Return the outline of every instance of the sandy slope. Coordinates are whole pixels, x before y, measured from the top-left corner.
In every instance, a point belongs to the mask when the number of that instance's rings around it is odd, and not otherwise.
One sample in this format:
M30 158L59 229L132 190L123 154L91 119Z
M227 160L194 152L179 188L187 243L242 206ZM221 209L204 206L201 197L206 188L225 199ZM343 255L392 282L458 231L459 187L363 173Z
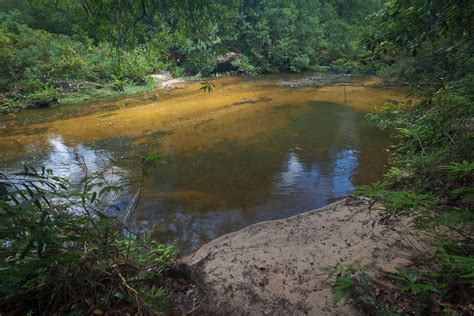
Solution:
M362 264L375 263L369 270L374 275L380 269L393 271L394 266L408 264L415 253L413 247L409 246L414 241L402 238L398 231L402 228L398 225L385 226L377 223L380 215L368 215L369 199L351 197L319 209L287 219L258 223L236 232L225 235L205 245L191 257L185 259L192 273L198 280L205 295L199 314L236 315L358 315L357 311L346 305L336 303L332 297L325 268L340 262L349 263L359 260Z

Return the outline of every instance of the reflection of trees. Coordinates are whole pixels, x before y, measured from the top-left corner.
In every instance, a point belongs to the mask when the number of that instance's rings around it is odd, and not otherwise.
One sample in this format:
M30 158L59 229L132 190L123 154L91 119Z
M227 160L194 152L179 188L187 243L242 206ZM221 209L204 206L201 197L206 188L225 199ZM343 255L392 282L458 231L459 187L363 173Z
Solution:
M224 140L218 143L208 151L198 157L179 157L168 166L160 172L159 178L152 179L163 190L197 190L223 196L227 207L242 207L259 199L263 195L271 193L274 188L275 175L281 172L286 167L289 153L297 147L296 153L303 169L301 172L310 172L315 162L321 174L330 175L333 171L333 162L332 150L340 148L347 148L350 139L344 135L345 126L350 125L353 130L359 117L340 118L353 110L333 105L317 104L310 107L304 114L290 121L287 126L264 134L247 143L241 143L229 140ZM160 183L162 179L167 179L166 182ZM351 135L357 133L350 131Z
M108 170L104 173L104 178L112 183L120 181L126 176L125 171L117 167L111 165L112 155L107 151L93 148L85 145L69 146L65 143L61 137L53 137L47 140L50 148L45 156L41 156L34 161L35 164L44 166L53 169L56 175L66 178L73 182L77 181L83 178L86 173L94 173L106 169Z
M345 196L353 190L352 176L359 164L359 153L379 151L383 142L372 144L371 140L377 130L363 122L363 115L350 108L334 104L312 103L295 115L293 106L278 110L280 114L290 118L286 126L257 135L253 140L245 143L232 140L222 140L206 152L191 156L181 156L173 160L150 180L148 188L159 188L161 192L148 192L146 205L141 208L148 210L145 219L157 218L164 225L160 231L164 232L168 231L177 238L181 231L193 230L193 238L202 238L206 240L217 234L234 230L246 224L267 219L284 217L327 204L333 199ZM363 162L367 165L373 160ZM214 214L230 214L224 216Z
M127 181L128 176L125 170L111 164L111 155L108 151L94 149L85 145L69 146L59 137L53 137L48 140L50 148L46 156L40 159L37 164L53 170L56 175L70 180L72 184L77 184L84 176L96 173L101 171L101 181L106 181L111 185L120 185ZM119 200L120 192L116 192L112 190L107 195L102 197L104 201L113 201L115 204Z
M338 127L343 123L352 122L347 119L341 120L341 116L353 111L344 107L324 104L316 104L308 107L304 113L293 119L284 127L261 134L253 140L247 143L243 143L230 140L223 140L205 153L197 157L178 157L159 173L159 177L153 180L152 186L167 191L197 190L223 196L227 207L242 207L259 199L261 196L272 192L276 174L280 173L286 165L288 158L288 153L297 148L296 152L303 168L309 173L314 163L318 162L321 174L329 174L333 171L331 148L345 148L348 139L344 135L344 127ZM291 106L284 111L293 111ZM282 110L278 110L284 115L289 115Z

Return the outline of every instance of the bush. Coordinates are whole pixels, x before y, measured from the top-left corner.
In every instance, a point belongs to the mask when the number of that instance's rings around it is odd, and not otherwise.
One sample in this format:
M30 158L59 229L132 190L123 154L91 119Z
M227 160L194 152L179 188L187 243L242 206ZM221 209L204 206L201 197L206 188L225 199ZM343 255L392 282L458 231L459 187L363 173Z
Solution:
M189 72L193 74L200 74L204 76L208 76L217 66L217 57L215 53L208 47L201 43L198 44L188 51L187 51L185 60L183 64L184 68Z
M57 90L52 88L47 87L41 90L38 90L28 96L28 99L31 104L36 107L45 107L57 102L59 94Z
M163 309L168 293L160 287L157 278L173 267L176 252L173 247L157 244L151 240L134 238L117 218L109 216L103 212L105 204L100 200L109 192L120 188L106 185L102 177L103 172L86 177L78 183L71 183L66 179L55 176L51 170L38 170L26 166L24 171L9 177L0 173L0 309L6 313L27 314L91 314L96 310L128 310L132 313L152 314Z
M369 70L368 68L363 66L359 61L352 59L341 58L334 61L335 62L331 65L334 70L334 71L344 73L358 73L366 71L370 71Z
M303 70L308 69L310 64L310 61L309 57L305 56L297 56L290 60L290 70L294 72L299 72Z
M254 74L258 73L257 69L250 63L249 59L245 56L241 56L241 57L237 59L232 62L232 66L236 68L238 72L246 74Z
M44 106L54 103L57 99L59 94L77 86L77 82L91 81L102 83L112 83L116 80L126 81L137 84L146 84L148 80L148 75L157 70L162 70L168 66L163 61L170 42L168 35L159 33L149 42L129 50L115 49L106 44L93 45L90 39L84 38L80 41L64 35L55 35L39 30L34 30L19 22L16 13L6 14L0 13L0 91L6 92L10 99L14 99L18 102L34 106ZM160 48L159 43L163 40L164 46Z
M443 87L422 97L415 107L403 108L396 104L387 104L377 112L369 115L370 120L382 127L391 128L399 142L392 154L391 162L392 166L387 173L385 181L359 187L356 193L374 198L385 206L386 219L406 215L412 216L415 228L423 231L433 241L431 255L425 258L420 258L409 270L399 267L397 273L390 276L400 294L411 296L408 305L395 301L405 313L420 312L427 314L469 314L470 305L474 296L474 258L473 254L474 210L473 190L474 184L474 163L470 154L474 145L471 124L474 113L473 101L466 92L470 88L461 81L454 85Z

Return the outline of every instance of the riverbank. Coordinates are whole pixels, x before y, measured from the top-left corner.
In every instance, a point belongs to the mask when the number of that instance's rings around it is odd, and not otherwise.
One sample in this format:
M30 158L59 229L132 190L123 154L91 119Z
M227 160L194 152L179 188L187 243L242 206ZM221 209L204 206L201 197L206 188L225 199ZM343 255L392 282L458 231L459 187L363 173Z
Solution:
M147 93L157 89L173 90L176 86L192 79L183 77L175 78L168 72L162 72L158 74L153 74L149 76L149 80L145 84L123 83L120 85L115 84L101 85L94 83L83 82L77 87L61 94L57 103L53 106L76 105L87 105L94 102L107 101L111 102L112 101L135 96Z
M225 235L210 242L202 247L193 255L183 259L184 266L195 280L203 295L198 313L222 315L241 315L245 314L268 315L359 315L360 311L348 304L337 303L331 292L331 285L328 279L328 269L339 263L346 264L358 263L366 268L367 273L377 279L385 272L394 272L396 266L409 266L415 254L424 249L424 245L418 244L406 231L408 223L407 219L386 225L380 223L381 217L380 212L369 212L371 200L360 197L350 197L325 207L286 219L263 222L255 224L236 232Z
M4 96L0 95L0 119L2 119L2 115L17 113L29 108L34 110L39 108L60 107L64 109L64 114L70 114L71 110L66 107L77 106L87 106L93 103L117 101L124 98L128 98L148 93L155 90L164 90L168 91L173 89L178 85L185 83L187 81L192 81L195 79L188 77L173 78L169 72L162 72L150 75L147 81L141 84L137 84L132 82L123 82L103 84L87 81L82 81L65 83L63 87L57 91L57 96L52 100L40 106L30 106L24 101L19 101L9 106Z

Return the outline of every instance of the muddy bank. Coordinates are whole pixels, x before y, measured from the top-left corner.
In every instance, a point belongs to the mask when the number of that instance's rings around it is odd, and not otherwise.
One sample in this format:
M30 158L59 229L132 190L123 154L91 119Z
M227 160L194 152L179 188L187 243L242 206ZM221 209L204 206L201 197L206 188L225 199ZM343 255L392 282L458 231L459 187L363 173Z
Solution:
M193 256L184 259L190 272L198 281L204 294L199 313L225 315L354 315L360 314L350 306L338 303L332 297L326 268L334 265L338 262L347 264L357 261L363 264L370 264L369 274L376 275L384 271L393 271L395 266L408 265L414 254L413 241L399 233L407 223L393 224L386 226L379 223L380 217L376 212L370 215L367 211L370 203L369 199L350 197L320 209L286 219L258 223L236 232L225 235L203 246Z

